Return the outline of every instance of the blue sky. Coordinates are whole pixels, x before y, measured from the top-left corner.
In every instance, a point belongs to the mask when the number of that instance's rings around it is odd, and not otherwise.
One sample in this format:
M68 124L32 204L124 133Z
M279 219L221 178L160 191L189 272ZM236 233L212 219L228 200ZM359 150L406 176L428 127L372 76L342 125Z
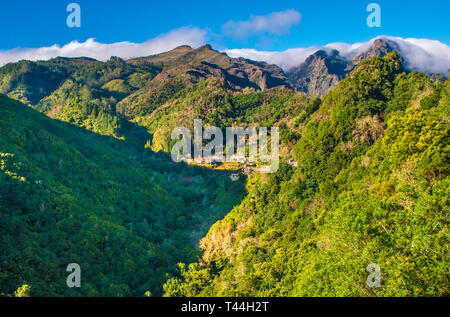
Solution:
M196 48L207 43L233 57L243 57L278 65L286 70L301 64L308 56L320 49L337 49L343 57L350 60L369 47L377 37L381 36L392 43L405 60L409 69L429 73L439 72L445 75L450 67L450 41L448 12L450 12L450 0L322 0L221 0L183 0L40 0L17 0L1 3L0 11L0 66L21 60L47 60L57 56L74 57L85 56L104 61L113 56L128 58L158 54L186 44ZM72 1L81 6L81 28L69 28L66 21L70 13L65 10ZM370 28L367 24L367 8L370 3L377 3L381 8L381 28Z
M40 1L28 0L2 1L0 8L0 49L6 50L18 47L41 47L55 44L64 45L75 39L82 42L91 37L102 43L125 41L140 43L183 26L196 27L207 31L207 41L218 47L235 48L253 48L267 50L283 50L294 47L304 47L314 45L324 45L331 42L341 41L349 43L366 41L378 35L384 35L433 39L448 44L450 41L448 12L450 12L450 1L444 0L378 0L306 1L302 0L256 1L252 0L196 1L111 0L44 0ZM248 21L251 15L262 16L292 8L301 14L301 21L282 34L272 34L268 32L250 34L246 37L233 38L228 34L224 34L223 25L230 21ZM82 10L82 28L69 28L65 25L68 14L65 9L70 2L78 2ZM367 15L366 8L371 1L380 4L382 11L382 28L369 28L366 24Z

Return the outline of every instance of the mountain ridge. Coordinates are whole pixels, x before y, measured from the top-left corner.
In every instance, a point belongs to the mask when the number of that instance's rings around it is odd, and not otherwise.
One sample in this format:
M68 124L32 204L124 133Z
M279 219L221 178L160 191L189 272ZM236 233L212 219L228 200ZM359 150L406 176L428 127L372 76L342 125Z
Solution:
M356 65L363 60L376 56L382 57L397 48L394 42L377 38L368 49L355 57L352 63L339 56L339 51L333 50L326 55L323 50L316 52L311 55L300 65L288 71L284 71L277 65L258 62L243 58L230 58L224 53L215 50L208 44L195 49L184 44L170 51L155 55L122 60L127 64L149 74L144 80L150 81L160 73L164 73L163 77L173 77L185 73L181 81L187 84L213 77L218 78L225 78L232 88L240 90L247 88L262 90L280 86L297 89L313 96L322 96L338 83ZM0 93L8 94L14 98L35 105L44 98L49 96L78 71L82 70L83 66L88 66L94 64L107 64L87 57L73 58L56 57L47 61L40 61L36 62L24 61L8 64L0 68ZM41 84L42 88L38 87L39 91L27 91L26 79L21 75L14 75L14 68L20 68L22 64L26 64L30 67L39 66L37 71L31 73L35 77L39 77L39 68L41 73ZM337 71L330 69L330 65L342 65L342 69ZM53 70L48 65L61 66L60 70ZM52 81L51 77L57 77L56 83ZM47 69L41 70L42 66L47 66Z

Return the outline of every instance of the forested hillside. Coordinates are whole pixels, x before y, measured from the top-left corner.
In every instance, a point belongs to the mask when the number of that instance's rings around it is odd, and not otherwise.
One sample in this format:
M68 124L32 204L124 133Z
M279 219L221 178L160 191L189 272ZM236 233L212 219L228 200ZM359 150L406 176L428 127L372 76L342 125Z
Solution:
M127 60L112 57L107 63L86 59L56 59L46 62L21 62L0 68L0 92L25 104L0 94L0 295L28 292L33 296L143 296L147 291L159 296L448 296L450 283L448 271L449 157L450 82L441 75L431 76L405 70L402 58L383 43L378 43L351 63L345 64L335 56L314 55L288 78L278 66L241 59L233 59L206 46L196 49L184 46L163 54ZM169 154L172 146L171 133L176 126L191 128L196 118L202 119L204 126L280 127L281 156L283 162L276 174L254 174L237 182L230 182L230 172L172 163ZM66 288L66 268L69 263L80 263L84 286L79 289ZM367 285L367 266L373 262L381 266L382 288L372 288Z
M0 69L0 93L7 94L12 98L19 100L32 105L36 104L43 98L49 95L58 88L72 74L88 65L98 62L88 58L63 58L59 57L48 61L30 62L32 61L21 61L17 63L8 64Z
M448 80L433 82L424 74L404 72L400 57L394 52L383 58L374 58L361 64L331 92L322 100L320 108L309 117L301 132L302 136L295 148L295 157L299 164L298 169L283 164L277 174L263 175L248 181L248 194L242 203L215 225L201 242L203 255L199 263L179 265L179 275L169 280L164 287L166 296L440 296L449 295L448 252L449 179L450 159L449 130L450 88ZM381 267L382 288L370 288L365 281L370 273L365 270L373 262Z
M20 103L0 95L0 245L0 295L12 294L23 284L31 286L31 296L142 296L148 291L155 295L161 295L166 274L174 269L178 260L193 261L197 258L197 243L212 224L239 202L244 192L241 183L230 183L224 173L195 169L182 165L172 164L169 157L152 153L110 137L106 137L51 119ZM67 289L65 268L70 263L80 263L83 276L83 288Z

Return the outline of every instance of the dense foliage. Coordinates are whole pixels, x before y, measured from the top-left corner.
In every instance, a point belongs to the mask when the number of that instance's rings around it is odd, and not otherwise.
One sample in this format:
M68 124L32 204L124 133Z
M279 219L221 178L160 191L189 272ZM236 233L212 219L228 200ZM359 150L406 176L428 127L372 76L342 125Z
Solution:
M238 203L243 191L240 182L230 185L224 173L196 169L170 163L169 158L139 149L110 137L103 137L49 118L19 103L0 95L0 245L0 294L13 294L23 283L32 287L16 291L21 294L25 292L35 296L143 296L147 290L156 295L161 294L161 286L166 273L174 269L178 260L193 261L197 255L196 244L211 224ZM79 263L82 269L83 286L80 290L67 288L65 268L70 263Z
M262 175L248 182L248 194L244 201L222 220L214 225L200 244L204 252L199 264L179 265L179 275L169 280L164 287L166 296L449 296L448 251L448 223L450 188L449 131L450 89L449 82L433 82L426 75L405 72L395 52L382 59L377 58L364 62L333 91L324 98L319 110L310 116L294 152L300 166L296 170L285 164L275 175ZM370 288L366 282L369 274L366 269L373 262L381 267L381 288Z
M96 61L88 58L56 58L48 61L39 61L37 62L23 61L13 64L8 64L0 69L0 93L6 94L15 99L20 100L28 104L35 105L43 98L49 95L54 91L72 74L88 65L96 63Z
M206 46L195 50L184 46L160 55L126 61L116 58L103 63L85 59L57 59L46 62L21 62L0 68L0 92L27 103L48 117L0 94L0 295L23 296L145 296L372 296L448 296L450 283L448 274L449 152L450 82L443 77L405 71L397 52L362 61L337 87L321 98L312 98L283 84L284 76L277 67L241 59L234 60ZM242 182L230 183L229 173L171 163L168 153L174 141L170 137L173 128L181 126L192 128L195 118L202 118L204 126L279 126L282 162L293 158L299 166L282 163L278 172L246 179L246 193ZM81 265L84 283L81 289L66 288L66 265L75 262ZM374 263L381 267L381 288L367 286L367 266Z

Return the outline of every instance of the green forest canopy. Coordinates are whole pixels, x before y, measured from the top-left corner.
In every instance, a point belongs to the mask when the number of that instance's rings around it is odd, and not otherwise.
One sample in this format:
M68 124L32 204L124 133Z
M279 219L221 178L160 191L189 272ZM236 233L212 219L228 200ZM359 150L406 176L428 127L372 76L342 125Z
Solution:
M0 288L2 295L41 296L142 296L146 294L171 296L448 296L449 129L450 89L448 80L405 71L400 57L394 53L364 61L333 90L321 99L311 98L286 88L274 88L263 91L238 91L231 89L223 79L212 78L189 84L183 81L169 81L149 95L143 84L157 73L156 68L125 64L118 58L103 64L90 61L72 61L64 67L72 76L32 106L59 120L52 120L16 101L0 96ZM245 182L231 183L224 172L171 164L167 153L170 146L170 132L176 126L192 124L194 117L223 128L232 124L280 126L283 160L292 157L299 163L297 168L284 163L276 174L258 176ZM65 287L65 265L76 261L82 266L84 286L79 290ZM372 263L381 265L382 288L368 288L366 267ZM158 154L143 148L149 139ZM136 103L126 97L139 91ZM53 116L54 105L64 105ZM151 104L141 102L150 96ZM201 253L195 245L200 240Z

